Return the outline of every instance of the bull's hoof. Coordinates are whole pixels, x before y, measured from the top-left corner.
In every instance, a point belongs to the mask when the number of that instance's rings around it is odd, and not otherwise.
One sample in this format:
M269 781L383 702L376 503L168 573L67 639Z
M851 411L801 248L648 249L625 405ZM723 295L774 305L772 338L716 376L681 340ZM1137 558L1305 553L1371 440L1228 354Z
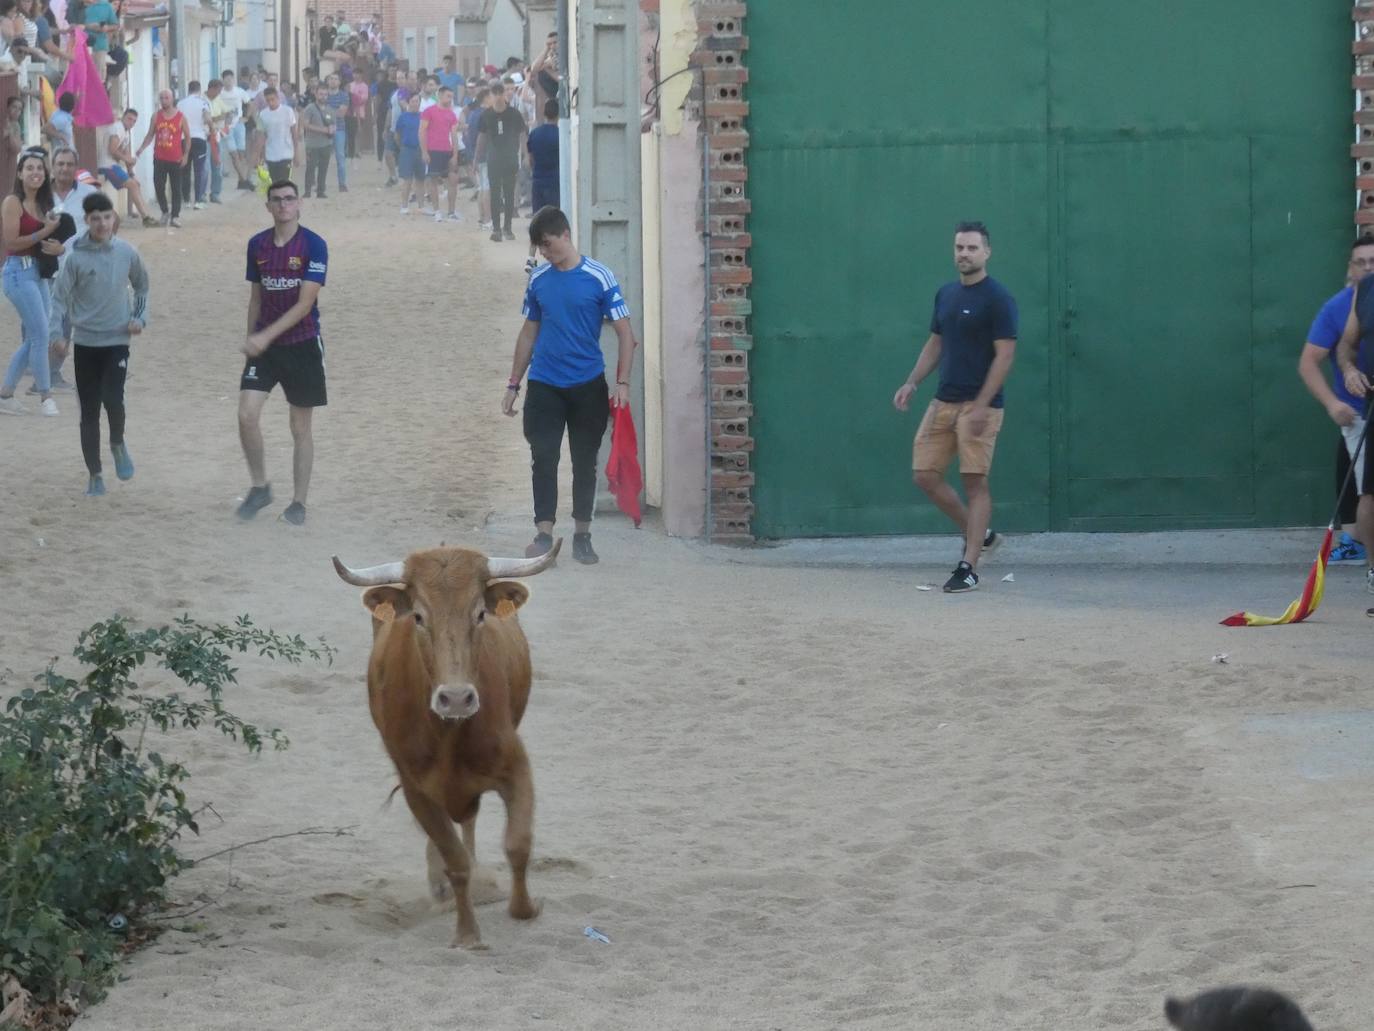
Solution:
M429 889L431 896L436 902L445 903L451 900L454 895L452 885L446 875L429 879Z
M531 920L537 917L542 911L542 903L535 900L526 899L523 904L518 904L513 900L508 911L511 917L518 920Z
M481 952L488 951L488 946L481 941L479 936L476 932L469 934L457 933L450 944L450 948L461 949L468 951Z

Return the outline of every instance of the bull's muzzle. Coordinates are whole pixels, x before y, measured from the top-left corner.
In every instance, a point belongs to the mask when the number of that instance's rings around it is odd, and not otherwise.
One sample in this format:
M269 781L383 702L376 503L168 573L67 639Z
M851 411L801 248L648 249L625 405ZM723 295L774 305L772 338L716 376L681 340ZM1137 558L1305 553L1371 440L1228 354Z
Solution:
M459 720L468 718L476 714L480 707L479 697L475 689L468 684L455 687L440 685L432 692L430 709L439 717L446 720Z

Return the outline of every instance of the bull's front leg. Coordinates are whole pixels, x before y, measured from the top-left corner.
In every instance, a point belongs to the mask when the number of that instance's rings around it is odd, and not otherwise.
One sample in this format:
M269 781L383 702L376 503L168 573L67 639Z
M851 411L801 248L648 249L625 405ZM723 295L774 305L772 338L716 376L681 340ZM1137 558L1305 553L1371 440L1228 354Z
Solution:
M472 949L484 949L469 893L470 863L468 855L457 834L453 823L446 810L416 789L403 784L404 795L412 813L420 824L438 853L448 877L456 904L457 922L455 937L451 946Z
M510 917L523 920L531 919L539 914L541 907L529 897L526 877L528 864L532 849L532 826L534 799L532 776L527 757L522 745L517 739L515 756L511 764L510 778L499 790L507 810L507 820L504 839L504 848L511 869L512 883L509 910Z

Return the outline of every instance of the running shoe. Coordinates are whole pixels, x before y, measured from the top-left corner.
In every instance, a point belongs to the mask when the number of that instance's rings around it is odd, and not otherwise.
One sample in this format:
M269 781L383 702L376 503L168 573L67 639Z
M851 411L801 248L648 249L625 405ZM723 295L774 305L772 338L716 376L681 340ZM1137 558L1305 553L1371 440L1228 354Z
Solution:
M172 218L168 224L171 228L181 228L182 224L178 218Z
M501 233L498 231L493 231L490 236L491 241L500 243L503 239Z
M116 474L121 481L126 481L132 478L135 470L126 445L122 444L111 444L111 451L115 466Z
M1329 562L1358 561L1364 561L1367 555L1365 547L1348 533L1342 532L1339 541L1332 549L1329 556Z
M345 193L349 192L347 186L342 184L338 186L338 192Z
M303 525L306 518L306 510L304 505L297 501L293 501L284 511L281 518L294 525Z
M165 226L169 225L170 221L170 215L164 212L160 217L159 222L160 226Z
M18 398L12 396L7 398L0 398L0 414L15 415L24 415L26 410Z
M963 593L977 590L979 585L979 577L970 565L966 561L961 561L943 586L944 593Z
M205 201L198 201L193 204L193 210L203 210L206 206Z
M447 213L447 220L453 222L463 222L464 218L461 213L455 211Z
M211 204L221 204L222 202L219 196L213 196L208 199Z
M262 487L252 487L236 511L238 518L247 520L253 518L260 509L271 503L272 499L270 484Z
M160 224L158 219L151 216L144 216L142 220L142 224L144 228L149 228L156 227Z
M491 222L487 220L479 220L478 225L479 230L484 231L489 231L492 227Z
M442 223L445 221L444 216L442 213L436 211L433 216L433 220L437 223Z
M50 378L51 389L54 391L70 391L74 389L74 385L63 377L59 371L53 371Z
M101 475L97 474L89 477L88 486L84 494L91 497L102 496L106 494L106 489Z
M407 206L402 206L400 209L400 214L403 216L408 216L410 213L410 208Z
M1374 594L1374 567L1370 567L1367 572L1367 591L1372 594Z
M590 565L599 563L599 557L592 547L590 532L580 533L575 532L573 538L573 556L576 561L585 565Z
M525 557L530 558L536 558L544 555L551 550L553 543L552 534L539 532L525 550Z
M39 406L39 414L45 416L53 417L59 415L59 410L55 400L50 397L41 402Z
M538 264L537 259L531 257L526 259L524 267L524 271L527 276L532 275Z

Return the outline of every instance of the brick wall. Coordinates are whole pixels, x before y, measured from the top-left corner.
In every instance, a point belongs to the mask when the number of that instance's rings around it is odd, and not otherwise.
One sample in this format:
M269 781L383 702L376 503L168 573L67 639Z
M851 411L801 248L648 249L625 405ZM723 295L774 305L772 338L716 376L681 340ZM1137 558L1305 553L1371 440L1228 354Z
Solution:
M1354 73L1352 84L1355 91L1354 116L1356 140L1351 152L1356 164L1357 209L1355 214L1356 230L1363 232L1374 231L1374 0L1363 0L1353 7L1352 15L1355 26L1355 37L1352 47L1354 58Z
M750 381L749 355L751 351L749 286L751 282L747 153L748 135L746 0L697 0L699 43L693 62L702 68L701 124L708 137L710 224L701 226L710 241L710 309L706 316L709 339L709 387L712 402L709 451L711 504L708 536L715 541L742 543L752 541L753 486Z
M317 12L316 25L322 24L324 16L328 15L337 19L338 13L343 10L348 22L356 31L363 22L372 20L374 14L381 13L383 22L383 32L395 48L397 43L396 25L397 9L397 0L315 0L313 6Z
M417 67L434 68L428 61L424 48L425 30L431 28L437 29L438 55L440 59L451 50L450 33L450 23L458 8L457 0L392 0L396 8L394 31L389 34L399 59L404 57L404 29L414 29L416 34Z

